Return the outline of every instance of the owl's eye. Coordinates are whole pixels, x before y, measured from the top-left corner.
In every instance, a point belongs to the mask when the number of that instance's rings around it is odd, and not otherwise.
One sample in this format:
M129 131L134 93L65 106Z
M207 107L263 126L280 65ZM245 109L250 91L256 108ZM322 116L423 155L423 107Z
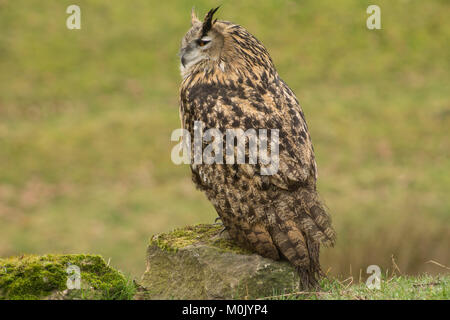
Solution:
M210 42L211 42L210 40L206 40L198 39L197 42L198 45L202 47L209 43Z

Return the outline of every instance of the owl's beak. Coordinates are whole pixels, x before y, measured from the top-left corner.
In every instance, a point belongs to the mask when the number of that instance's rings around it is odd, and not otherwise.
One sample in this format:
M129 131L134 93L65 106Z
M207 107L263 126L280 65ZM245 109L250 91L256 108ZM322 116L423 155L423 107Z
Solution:
M181 62L181 63L183 66L184 67L185 67L186 61L185 57L184 56L186 50L185 49L181 49L179 53L178 54L180 58Z

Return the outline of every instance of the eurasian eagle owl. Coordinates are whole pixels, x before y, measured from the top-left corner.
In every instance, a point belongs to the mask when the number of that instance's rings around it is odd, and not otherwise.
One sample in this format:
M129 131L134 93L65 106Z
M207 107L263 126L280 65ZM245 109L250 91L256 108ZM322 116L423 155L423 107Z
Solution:
M223 132L227 129L277 129L279 138L278 151L278 170L272 174L263 174L261 164L233 163L191 164L192 178L196 186L205 193L214 206L228 233L235 241L265 257L277 260L284 258L297 267L302 286L306 288L314 287L322 273L319 262L319 245L334 245L335 235L330 218L318 198L316 187L317 171L313 148L304 115L295 94L279 76L265 47L242 26L226 21L212 20L217 8L209 11L202 23L192 10L191 27L182 40L180 53L182 81L180 92L180 112L183 128L194 134L195 125L202 123L205 129L215 128ZM248 150L244 157L248 161Z

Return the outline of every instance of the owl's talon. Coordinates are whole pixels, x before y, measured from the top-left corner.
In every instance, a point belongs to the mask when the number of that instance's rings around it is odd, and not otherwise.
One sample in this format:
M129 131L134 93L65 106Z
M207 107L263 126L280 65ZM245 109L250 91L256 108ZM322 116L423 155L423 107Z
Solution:
M218 233L217 237L222 239L229 240L231 239L231 237L226 227L225 227Z
M221 237L225 231L226 233L227 231L227 227L223 227L219 232L218 235Z

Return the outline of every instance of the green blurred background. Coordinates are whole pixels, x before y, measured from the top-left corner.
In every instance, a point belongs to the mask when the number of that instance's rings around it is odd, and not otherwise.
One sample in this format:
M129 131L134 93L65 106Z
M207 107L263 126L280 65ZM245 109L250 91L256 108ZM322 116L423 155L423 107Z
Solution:
M178 113L179 61L177 56L180 40L190 26L190 8L195 5L200 16L212 7L222 4L217 17L241 24L266 45L281 76L296 93L306 114L315 148L319 171L318 188L333 217L338 236L337 247L323 250L322 263L334 275L357 275L372 263L390 269L393 254L402 272L413 274L423 272L439 273L447 270L426 262L431 259L450 266L450 74L450 1L412 1L338 1L186 1L0 0L0 257L25 253L99 253L124 272L139 278L145 267L146 242L151 235L183 225L212 222L216 216L213 207L191 182L189 167L175 165L170 161L171 132L180 126ZM366 9L369 4L380 5L382 30L368 30ZM66 9L71 3L81 6L81 30L68 30Z

